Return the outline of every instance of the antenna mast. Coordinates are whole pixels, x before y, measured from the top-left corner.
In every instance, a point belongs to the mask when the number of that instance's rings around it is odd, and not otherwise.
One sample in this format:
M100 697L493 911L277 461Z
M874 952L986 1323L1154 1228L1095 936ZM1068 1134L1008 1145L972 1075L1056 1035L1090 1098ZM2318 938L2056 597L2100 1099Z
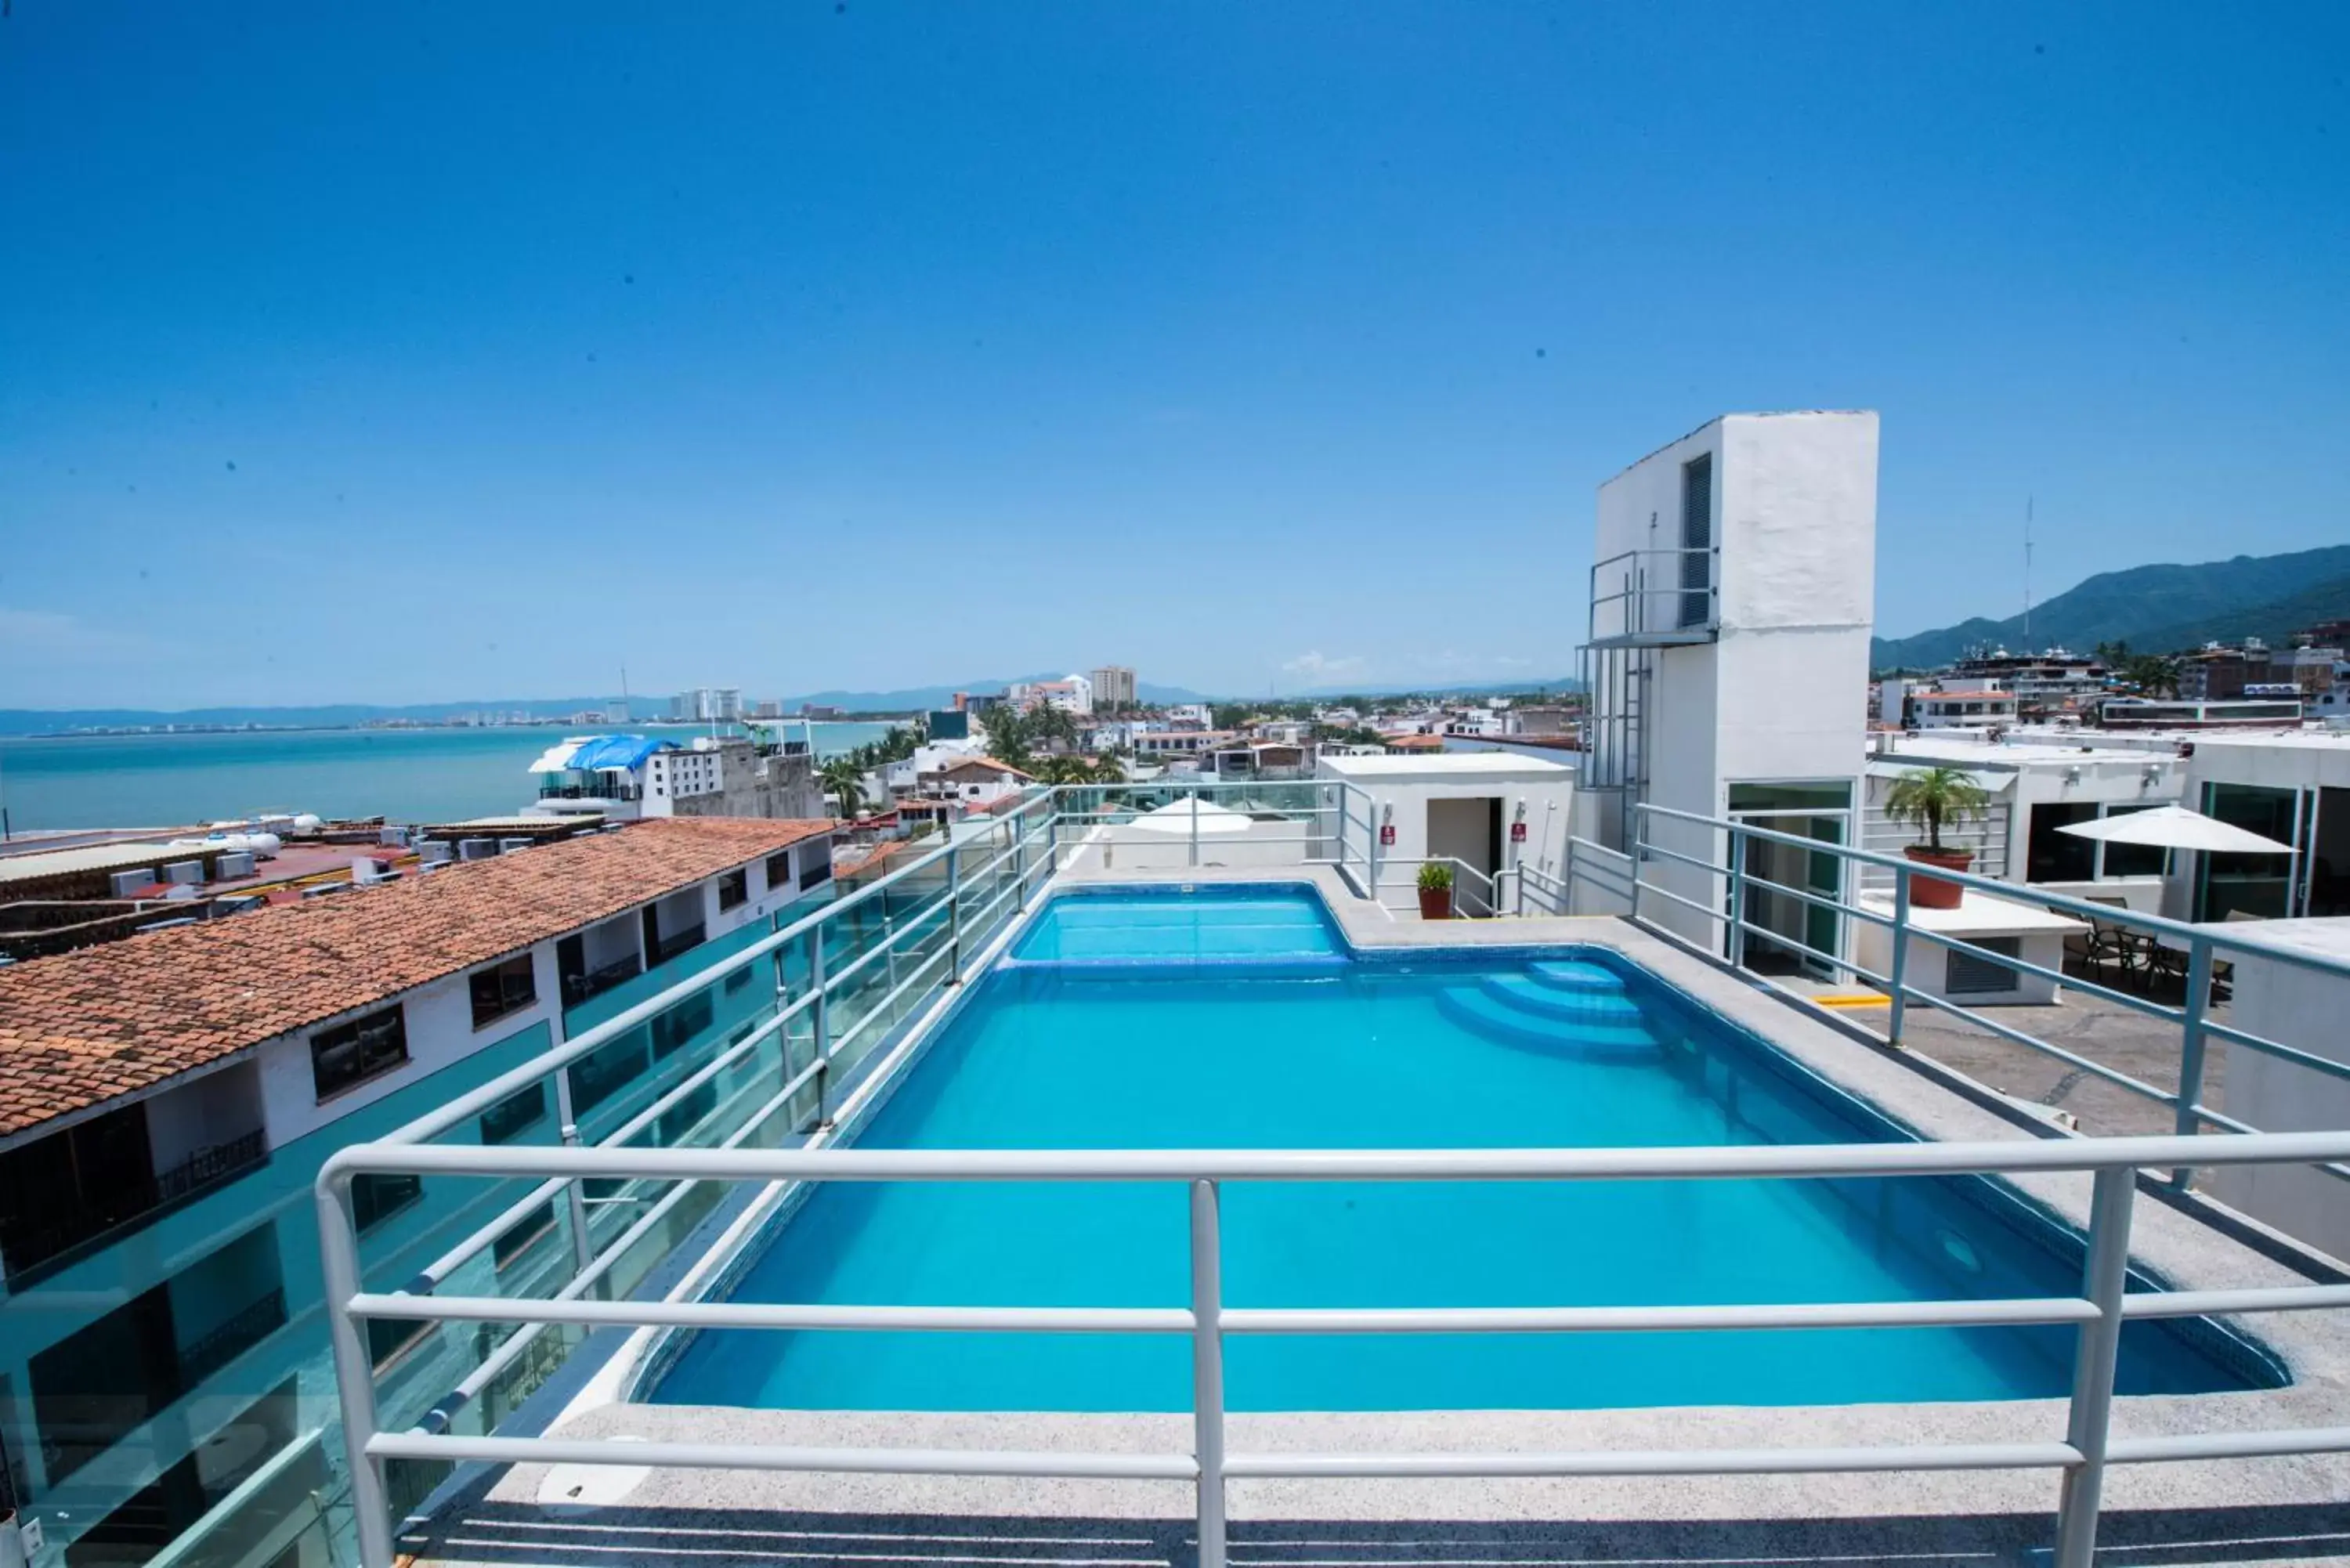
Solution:
M2031 575L2033 549L2033 497L2027 495L2027 514L2024 532L2023 620L2023 652L2028 655L2032 650L2031 622L2032 605Z

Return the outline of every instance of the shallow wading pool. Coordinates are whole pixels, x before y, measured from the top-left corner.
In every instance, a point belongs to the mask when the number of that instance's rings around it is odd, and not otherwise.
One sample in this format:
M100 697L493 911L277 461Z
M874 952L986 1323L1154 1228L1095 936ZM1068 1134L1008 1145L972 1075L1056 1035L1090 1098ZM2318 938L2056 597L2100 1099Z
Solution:
M1371 956L1351 953L1311 888L1066 890L1041 909L857 1139L865 1147L993 1148L1631 1147L1892 1141L1901 1129L1615 954L1595 950ZM2079 1240L2000 1183L1969 1177L1892 1179L1224 1184L1223 1298L1229 1306L1497 1306L1920 1300L2078 1294ZM1530 1334L1237 1336L1227 1342L1228 1403L1236 1409L1565 1408L1696 1404L1764 1405L2056 1397L2069 1392L2075 1331L2057 1326ZM745 1301L947 1305L1182 1306L1189 1302L1187 1197L1182 1184L1003 1183L823 1185L759 1238L730 1295ZM1188 1409L1191 1347L1183 1336L712 1330L685 1342L650 1393L656 1402L803 1408L1099 1411ZM2145 1320L2123 1330L2120 1393L2198 1393L2281 1386L2282 1367L2259 1346L2204 1320Z

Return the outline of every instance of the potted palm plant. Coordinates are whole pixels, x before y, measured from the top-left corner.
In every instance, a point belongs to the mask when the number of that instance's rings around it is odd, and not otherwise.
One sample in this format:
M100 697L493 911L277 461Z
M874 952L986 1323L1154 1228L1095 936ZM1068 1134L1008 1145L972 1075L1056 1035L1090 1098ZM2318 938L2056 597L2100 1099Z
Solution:
M1423 919L1445 919L1452 917L1453 872L1449 865L1436 860L1421 865L1417 882L1420 915Z
M1963 873L1970 867L1973 853L1970 849L1947 847L1941 841L1942 827L1985 815L1989 794L1964 771L1945 765L1909 771L1893 784L1884 802L1885 814L1893 821L1909 823L1926 833L1926 842L1905 846L1904 854L1910 861ZM1959 908L1964 892L1960 885L1936 877L1916 875L1911 881L1910 896L1913 906L1933 909Z

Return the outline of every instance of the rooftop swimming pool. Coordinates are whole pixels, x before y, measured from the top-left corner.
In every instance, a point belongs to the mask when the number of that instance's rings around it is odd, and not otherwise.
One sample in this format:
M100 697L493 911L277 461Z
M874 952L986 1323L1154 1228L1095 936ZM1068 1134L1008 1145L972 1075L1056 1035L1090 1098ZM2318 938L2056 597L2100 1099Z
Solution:
M1039 912L858 1138L860 1147L940 1148L1606 1147L1887 1141L1905 1135L1765 1044L1605 950L1354 954L1310 888L1065 890ZM2001 1185L1973 1178L1781 1181L1227 1183L1222 1195L1224 1300L1232 1306L1577 1305L1984 1298L2078 1293L2079 1242ZM2062 1326L1638 1334L1236 1336L1227 1344L1228 1400L1238 1409L1551 1408L2058 1397L2069 1392L2074 1333ZM729 1293L740 1301L891 1304L1179 1306L1188 1302L1187 1196L1180 1184L824 1184L764 1235ZM866 1409L1174 1410L1190 1407L1189 1344L1180 1336L712 1331L686 1340L649 1396L662 1403ZM2272 1356L2206 1321L2144 1320L2123 1329L2120 1392L2192 1393L2275 1386L2285 1379Z

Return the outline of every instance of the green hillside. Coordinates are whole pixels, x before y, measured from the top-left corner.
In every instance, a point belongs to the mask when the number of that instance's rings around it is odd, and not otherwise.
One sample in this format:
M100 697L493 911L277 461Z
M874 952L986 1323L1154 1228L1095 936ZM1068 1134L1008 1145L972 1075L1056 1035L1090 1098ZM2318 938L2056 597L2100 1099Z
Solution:
M2350 616L2350 545L2262 557L2243 556L2197 565L2152 565L2097 575L2033 608L2029 642L2033 649L2059 646L2087 652L2102 641L2126 641L2140 651L2166 651L2251 634L2277 641L2314 621ZM1876 639L1871 647L1875 669L1939 667L1979 645L2000 645L2020 652L2025 648L2023 617L1997 621L1978 618L1953 626L1899 639Z

